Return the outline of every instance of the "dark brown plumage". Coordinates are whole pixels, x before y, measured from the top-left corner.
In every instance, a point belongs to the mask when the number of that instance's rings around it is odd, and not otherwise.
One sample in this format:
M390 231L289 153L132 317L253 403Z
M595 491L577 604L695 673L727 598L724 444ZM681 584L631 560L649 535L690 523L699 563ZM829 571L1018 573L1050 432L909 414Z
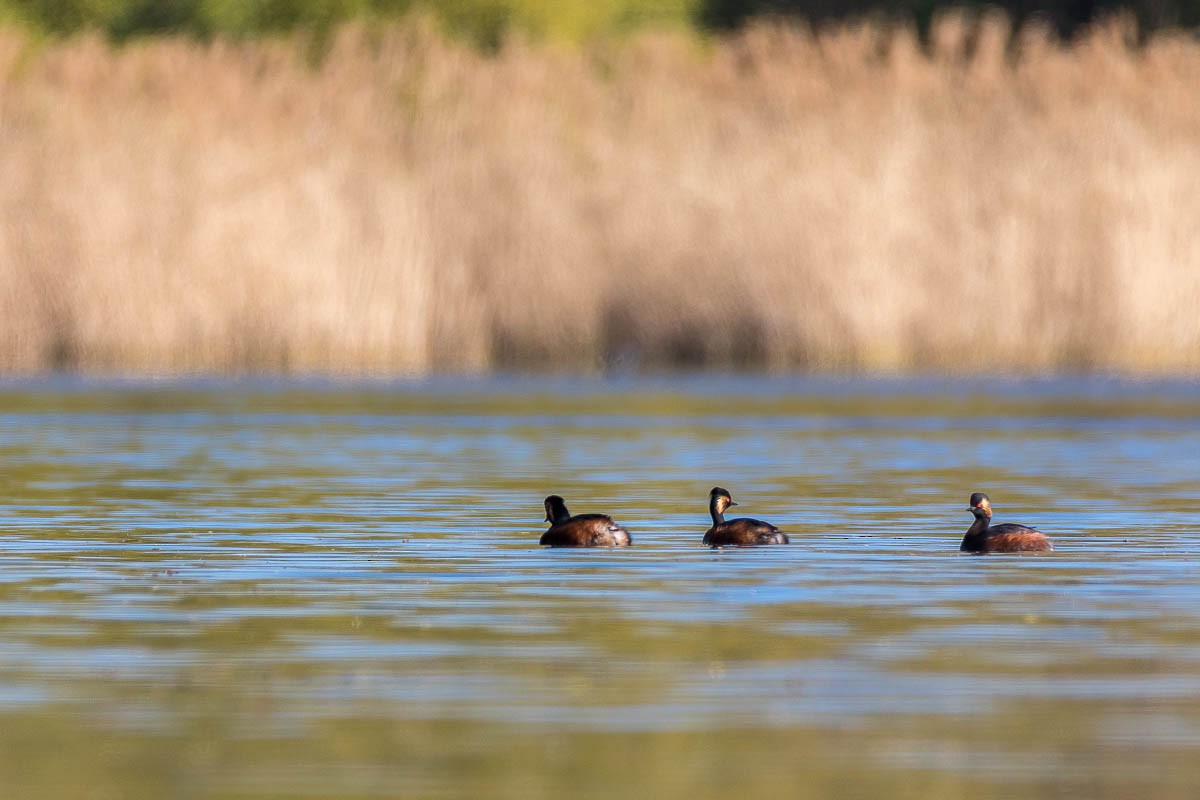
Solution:
M629 532L606 514L584 514L573 516L569 514L563 498L557 495L552 495L545 498L546 521L552 525L541 537L539 544L557 547L604 547L627 546L632 543Z
M724 520L724 511L730 506L736 505L728 491L720 487L714 487L710 493L710 502L709 506L713 524L703 537L703 544L714 547L789 544L788 536L773 525L759 520L747 518L739 518L728 521Z
M975 520L964 536L959 551L982 554L989 553L1039 552L1052 551L1053 547L1046 535L1036 529L1022 525L1010 523L995 525L990 524L992 514L990 500L986 494L978 492L971 495L969 511L974 515Z

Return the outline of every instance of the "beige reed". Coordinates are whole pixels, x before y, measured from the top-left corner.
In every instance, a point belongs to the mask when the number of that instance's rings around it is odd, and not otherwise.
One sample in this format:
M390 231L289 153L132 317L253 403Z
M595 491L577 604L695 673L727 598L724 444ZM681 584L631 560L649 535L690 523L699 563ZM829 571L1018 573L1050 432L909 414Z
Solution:
M0 32L0 372L25 373L54 369L125 373L242 372L401 374L500 368L616 369L668 366L884 371L1081 370L1178 374L1200 369L1200 42L1163 35L1137 50L1125 24L1109 23L1069 46L1030 30L1012 38L1003 18L951 16L936 24L928 52L908 32L864 24L819 34L772 24L706 43L671 34L576 50L514 42L492 57L446 41L416 22L369 33L347 28L315 66L303 42L213 43L158 39L115 48L90 37L40 45L15 32Z

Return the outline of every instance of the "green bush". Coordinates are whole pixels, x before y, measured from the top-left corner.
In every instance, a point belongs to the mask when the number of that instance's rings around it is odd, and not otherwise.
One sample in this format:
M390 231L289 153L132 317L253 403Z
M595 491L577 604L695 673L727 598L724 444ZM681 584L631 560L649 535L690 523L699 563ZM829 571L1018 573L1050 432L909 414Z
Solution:
M582 41L600 36L618 35L648 24L690 25L697 17L701 0L0 0L0 18L14 20L45 33L65 34L84 29L100 30L119 40L140 35L169 32L208 36L216 34L247 36L301 29L324 33L337 24L352 19L378 20L398 17L415 10L430 14L450 31L492 48L513 31L536 38Z

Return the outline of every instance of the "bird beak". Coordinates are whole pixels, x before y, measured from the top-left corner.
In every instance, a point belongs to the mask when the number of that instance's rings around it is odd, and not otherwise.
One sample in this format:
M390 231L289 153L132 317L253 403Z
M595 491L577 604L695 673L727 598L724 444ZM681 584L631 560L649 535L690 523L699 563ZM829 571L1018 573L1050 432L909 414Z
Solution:
M729 506L736 506L740 504L736 502L731 500L730 499Z

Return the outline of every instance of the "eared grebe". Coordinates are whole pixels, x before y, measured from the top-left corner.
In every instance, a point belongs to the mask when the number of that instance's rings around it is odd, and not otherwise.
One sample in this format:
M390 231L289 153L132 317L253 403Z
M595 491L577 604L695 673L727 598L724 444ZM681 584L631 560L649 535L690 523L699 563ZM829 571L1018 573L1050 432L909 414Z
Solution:
M1008 523L991 526L990 522L992 514L990 500L986 494L978 492L971 495L969 511L974 515L975 520L963 538L960 548L961 552L980 553L1002 553L1052 551L1053 547L1047 537L1039 530L1018 524Z
M713 524L703 537L703 543L712 547L765 545L774 544L788 544L789 540L786 534L773 525L756 519L742 518L724 521L724 511L730 506L736 505L728 491L720 487L714 487L710 493L710 502L709 506Z
M545 499L546 521L552 525L541 537L539 544L557 547L603 547L626 546L632 544L629 532L606 514L583 514L571 516L568 511L563 498L557 495L551 495Z

